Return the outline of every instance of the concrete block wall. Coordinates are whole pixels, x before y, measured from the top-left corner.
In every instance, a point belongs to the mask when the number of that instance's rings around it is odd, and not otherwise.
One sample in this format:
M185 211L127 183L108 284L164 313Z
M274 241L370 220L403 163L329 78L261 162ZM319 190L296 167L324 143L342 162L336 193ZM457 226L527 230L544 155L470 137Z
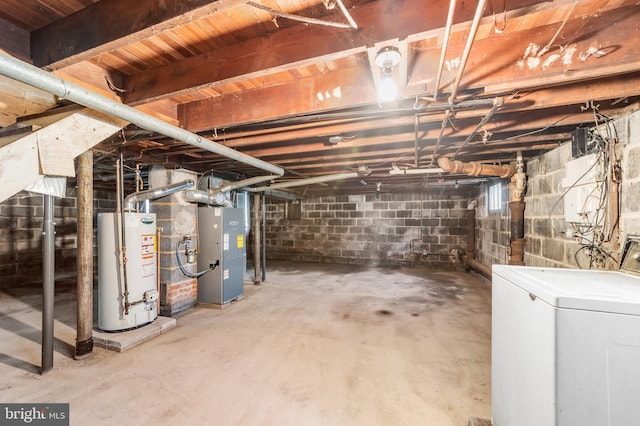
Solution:
M38 285L42 283L42 237L43 215L43 195L23 191L0 203L0 288L4 289L28 285ZM77 272L76 265L77 243L77 191L74 185L68 184L65 198L55 197L54 217L56 225L55 248L55 267L56 287L67 286L75 287ZM115 211L116 205L115 191L94 190L94 212ZM94 235L94 248L96 239Z
M286 214L287 206L285 202L268 202L266 206L266 237L267 259L277 259L352 264L369 264L386 266L419 265L440 268L461 268L460 259L466 248L467 223L467 209L471 193L461 189L453 191L435 191L420 193L384 193L371 195L330 196L301 200L301 219L287 219Z
M525 198L526 205L525 212L525 235L526 241L524 261L526 265L532 266L555 267L577 267L573 254L579 249L580 245L574 240L565 236L565 231L567 227L564 217L564 203L562 196L565 190L561 183L566 173L565 164L571 160L571 143L569 142L527 163L528 186Z
M525 197L525 232L524 263L529 266L577 268L575 253L582 246L574 239L566 236L567 225L565 221L563 194L566 189L561 184L566 175L566 163L571 160L571 142L567 142L557 148L527 162L526 167L528 179ZM640 235L640 110L615 120L612 125L600 129L603 134L609 133L618 137L616 153L621 166L622 178L620 189L620 230L619 249L611 254L618 259L627 235ZM477 192L478 206L476 213L476 247L478 260L486 265L508 263L509 225L509 212L506 203L501 214L487 214L487 184Z
M176 245L186 236L191 236L194 242L197 243L197 205L184 200L183 192L178 192L170 196L151 201L150 212L156 213L157 225L160 229L159 259L160 263L160 314L166 316L173 316L194 306L197 300L197 280L184 275L179 268L176 256ZM149 172L149 187L154 188L182 181L188 179L197 179L196 174L190 171L166 169L162 167L152 167ZM188 272L196 273L198 263L186 264L186 259L183 255L182 260Z
M623 242L627 235L640 235L640 112L635 112L619 119L615 121L616 132L619 139L619 148L618 153L621 164L622 175L622 179L620 203L620 228Z
M484 265L489 266L496 264L504 264L508 263L508 247L510 243L510 216L508 207L509 197L509 179L490 179L486 184L482 184L477 191L476 224L476 259ZM488 190L489 186L499 182L502 184L502 200L501 207L499 212L490 212L488 205Z

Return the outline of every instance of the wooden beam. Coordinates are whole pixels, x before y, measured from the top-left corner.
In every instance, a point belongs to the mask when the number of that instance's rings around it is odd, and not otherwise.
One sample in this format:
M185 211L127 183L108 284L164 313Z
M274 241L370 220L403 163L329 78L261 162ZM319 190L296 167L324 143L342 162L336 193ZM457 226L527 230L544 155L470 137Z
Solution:
M401 2L377 1L353 8L352 15L359 27L359 31L312 26L297 25L264 36L251 39L151 70L146 70L127 79L125 83L126 94L123 101L128 104L136 104L159 98L178 95L187 91L221 86L314 64L360 54L366 57L367 48L376 43L394 39L402 40L415 33L420 33L444 27L449 5L449 0L405 0ZM473 18L474 8L463 5L456 13L456 22L464 22ZM509 5L510 9L527 8L540 0L513 0Z
M162 0L136 0L135 5L129 0L101 0L73 14L32 32L31 47L34 65L55 70L85 60L111 50L142 40L158 33L195 20L221 13L246 1L242 0Z
M5 127L14 124L20 116L35 114L42 112L54 107L57 102L56 97L49 93L6 77L0 75L0 127Z
M579 41L572 44L574 51L572 63L567 65L560 59L536 69L520 69L518 63L531 41L548 42L557 30L557 26L549 26L543 30L537 29L516 32L509 36L499 34L475 43L462 83L465 89L482 89L484 84L500 85L500 93L528 89L571 83L602 77L611 73L630 73L640 70L640 8L634 7L603 12L601 26L615 22L621 33L629 34L623 44L618 43L616 51L609 49L603 58L591 53L583 62L579 54L586 55L592 45L597 45L600 39L605 45L609 39L599 38L597 34L606 34L594 23L584 27L584 31L596 31L583 34ZM360 96L344 97L321 107L310 102L307 87L310 83L302 84L300 80L276 86L245 91L241 96L234 94L183 104L178 107L178 117L186 128L196 131L225 127L239 124L266 121L296 114L301 115L315 113L333 108L348 108L378 103L371 81L370 69L361 66L348 71L349 77L344 77L345 70L328 72L315 79L329 86L332 82L349 81L353 85L360 80L368 82L360 88L353 87L351 92ZM403 95L407 97L432 91L426 83L435 75L438 62L439 49L419 50L416 58L410 62L415 64L411 72L412 78ZM460 55L465 43L453 43L448 51L453 59ZM522 49L500 49L506 41L520 45ZM455 69L444 73L443 80L453 80ZM284 109L277 106L286 95L288 106ZM606 96L607 91L600 86L601 93L592 95L599 97ZM541 58L544 62L554 54L552 50ZM580 20L570 20L567 25L577 26ZM561 97L556 101L565 102ZM554 96L561 94L555 91Z
M560 23L523 30L516 30L493 35L476 41L471 52L461 84L461 89L483 89L487 94L506 93L510 91L549 87L614 75L640 71L640 8L634 5L602 12L592 17L569 19L564 26ZM414 60L415 65L409 85L425 87L428 93L433 91L431 75L436 73L440 49L418 50ZM462 54L465 44L461 41L448 45L447 60L454 63ZM457 68L443 70L443 81L453 81ZM551 42L550 50L540 55L543 48Z
M0 19L0 50L1 50L26 62L30 62L30 34L28 31L18 27L11 23L1 18Z
M224 96L178 105L178 118L184 128L194 131L208 130L230 124L262 122L271 118L279 118L309 113L316 113L341 108L345 104L353 106L375 103L377 99L366 64L354 68L339 70L314 78L301 79L290 82L285 87L275 86L245 91L239 94Z

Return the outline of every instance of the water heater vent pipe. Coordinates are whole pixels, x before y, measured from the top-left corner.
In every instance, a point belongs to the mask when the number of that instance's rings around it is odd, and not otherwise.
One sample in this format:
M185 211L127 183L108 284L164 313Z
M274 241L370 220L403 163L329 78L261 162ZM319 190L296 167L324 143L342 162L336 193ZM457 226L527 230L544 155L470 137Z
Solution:
M136 210L137 203L147 200L151 200L167 196L180 191L191 188L195 185L195 181L191 179L183 181L160 187L133 193L127 196L124 201L124 210L130 212Z

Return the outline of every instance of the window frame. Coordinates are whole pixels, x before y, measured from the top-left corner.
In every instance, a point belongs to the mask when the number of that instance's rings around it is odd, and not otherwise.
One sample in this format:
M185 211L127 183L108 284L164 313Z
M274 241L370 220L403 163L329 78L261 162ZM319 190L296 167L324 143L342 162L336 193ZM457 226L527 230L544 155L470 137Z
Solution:
M495 214L502 213L503 208L504 196L503 184L502 181L496 181L489 184L487 188L487 210L489 214Z

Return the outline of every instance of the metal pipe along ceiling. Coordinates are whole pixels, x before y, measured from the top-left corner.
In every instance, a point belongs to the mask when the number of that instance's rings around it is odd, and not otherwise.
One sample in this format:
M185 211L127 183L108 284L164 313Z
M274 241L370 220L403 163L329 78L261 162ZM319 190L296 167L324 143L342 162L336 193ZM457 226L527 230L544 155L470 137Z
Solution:
M453 21L453 16L455 12L456 4L456 0L451 0L450 3L447 21L443 38L443 42L439 66L435 84L433 99L437 99L442 73L444 66L446 56L446 52L450 35L452 25Z
M453 85L451 93L448 99L448 102L450 106L454 103L466 65L472 46L475 40L479 24L486 4L486 0L479 0L469 33L456 78ZM432 153L431 165L435 162L444 132L448 122L453 112L451 107L445 112L445 116L442 122L440 133L435 145L433 155Z
M262 192L262 191L300 186L328 182L364 176L363 172L347 172L345 173L341 173L314 177L306 179L300 179L283 182L261 187L253 188L249 188L249 191L254 192Z
M185 143L226 157L237 161L280 176L284 175L284 169L209 140L205 139L198 135L149 115L123 104L91 91L83 87L60 78L25 62L0 52L0 74L15 80L51 93L63 99L68 99L79 104L127 121L147 130L162 134Z

